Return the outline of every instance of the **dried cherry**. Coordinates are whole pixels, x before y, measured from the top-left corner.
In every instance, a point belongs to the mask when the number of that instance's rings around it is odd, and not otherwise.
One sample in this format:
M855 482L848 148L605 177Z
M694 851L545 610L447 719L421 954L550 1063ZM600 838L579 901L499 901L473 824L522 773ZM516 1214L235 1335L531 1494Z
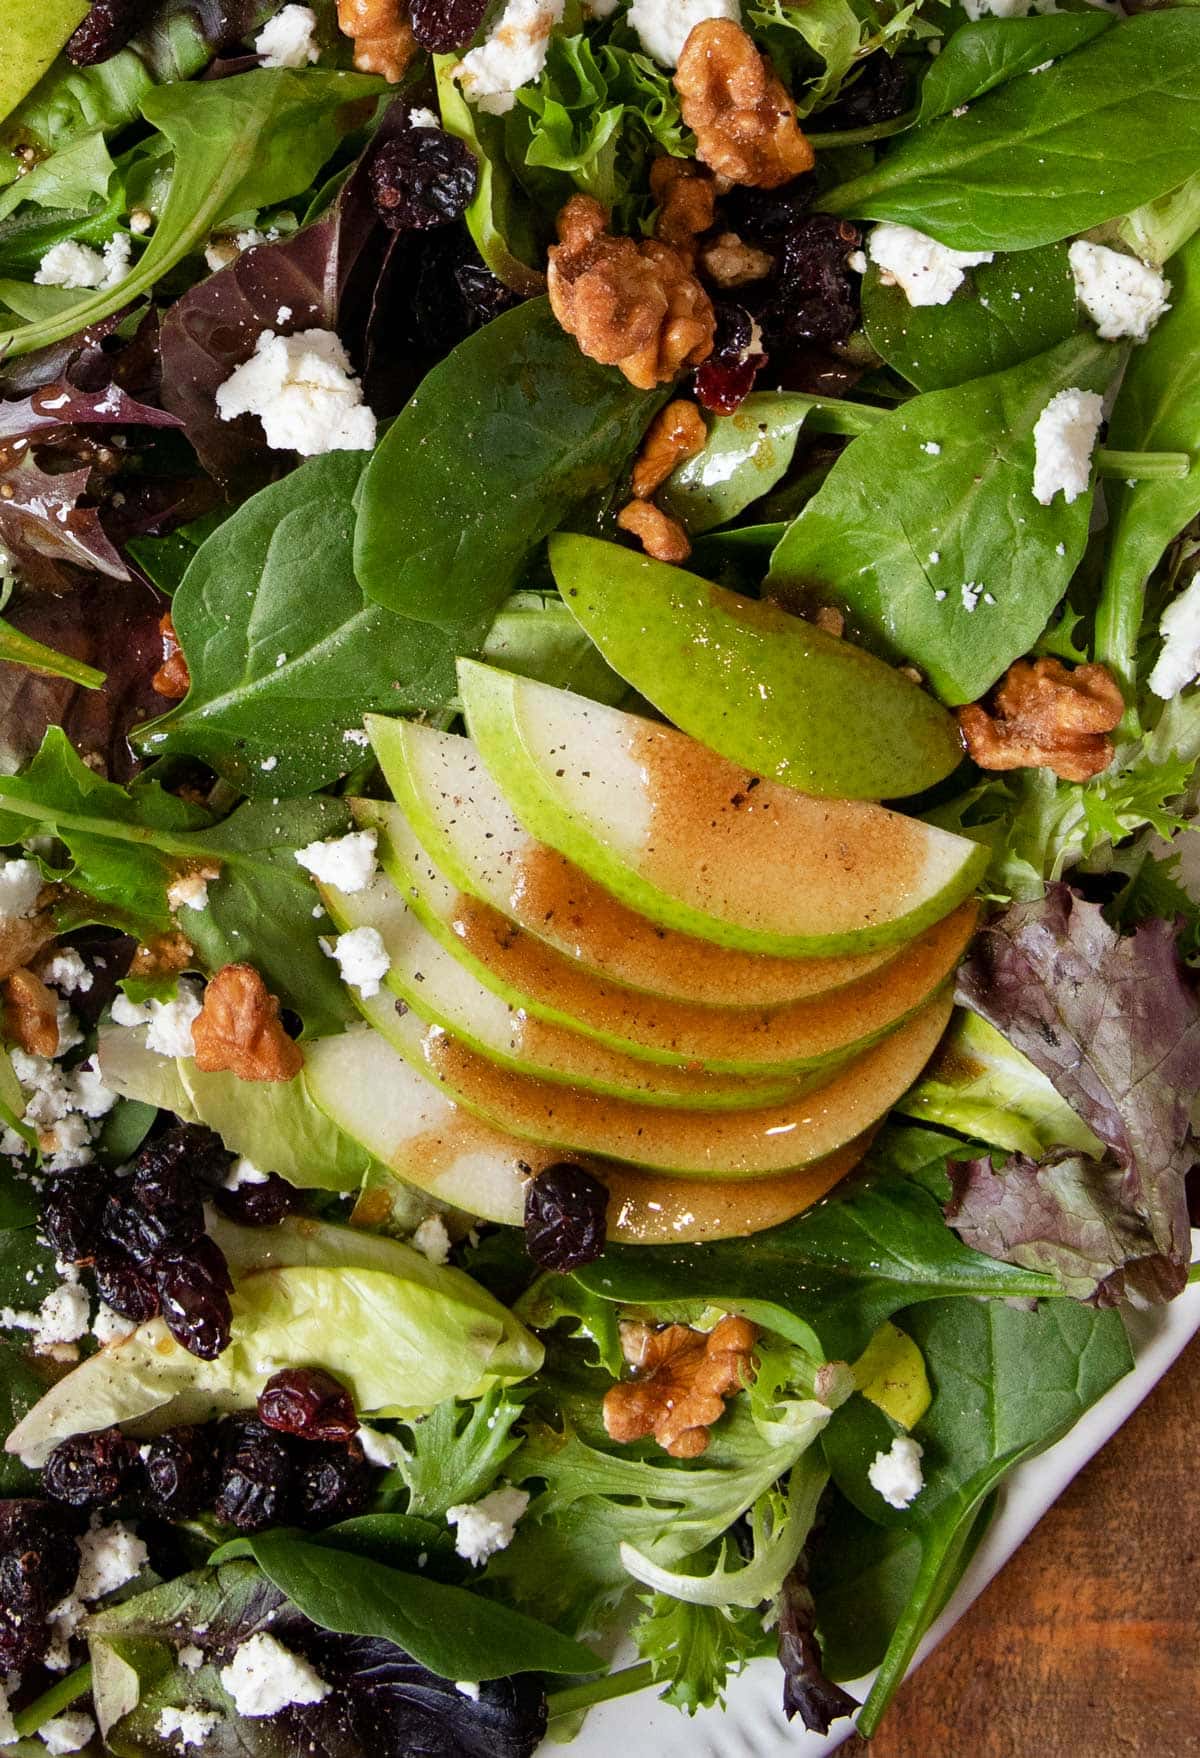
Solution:
M0 1603L0 1669L6 1672L21 1672L40 1661L49 1644L50 1634L48 1621L44 1618Z
M257 1407L260 1420L271 1429L310 1441L345 1444L353 1439L359 1426L351 1395L337 1379L319 1368L284 1369L271 1377L259 1395Z
M414 37L421 47L433 53L447 53L465 47L476 34L487 8L487 0L410 0L409 14Z
M861 64L861 70L853 82L843 85L836 102L820 113L819 124L820 130L856 130L892 120L901 115L908 106L911 83L907 69L901 60L882 53L874 53Z
M214 1196L215 1205L222 1214L243 1225L252 1226L276 1225L301 1205L300 1193L277 1173L270 1173L264 1181L241 1184L235 1189L218 1189Z
M136 1446L117 1427L69 1437L53 1449L43 1468L43 1486L48 1496L71 1507L91 1510L114 1502L131 1486L140 1462Z
M768 362L756 335L754 319L744 306L728 301L718 301L715 306L717 323L712 354L693 373L693 386L697 400L703 407L715 413L728 414L734 412L753 387L756 375Z
M210 1438L200 1427L182 1426L168 1431L151 1441L145 1456L144 1465L149 1488L149 1501L153 1512L165 1518L176 1519L192 1516L211 1504L216 1487L217 1457Z
M243 1532L256 1532L279 1522L285 1517L292 1481L291 1453L285 1440L261 1423L256 1416L231 1417L221 1424L218 1482L214 1511L218 1520Z
M72 1590L79 1568L79 1555L71 1520L63 1506L31 1497L0 1501L0 1606L36 1617L44 1616Z
M292 1515L300 1525L318 1525L353 1517L366 1509L371 1497L371 1473L360 1448L356 1444L349 1447L316 1445L306 1446L293 1459Z
M127 1252L114 1245L108 1245L96 1254L93 1269L97 1294L114 1311L136 1324L141 1324L158 1315L161 1306L152 1273L135 1264Z
M563 1162L549 1166L526 1184L524 1218L526 1250L541 1269L564 1272L591 1262L601 1255L606 1245L608 1189L599 1179L575 1163Z
M203 1206L189 1175L181 1166L152 1162L135 1170L132 1182L132 1196L138 1207L160 1232L162 1245L185 1248L200 1239L204 1232Z
M224 1256L212 1240L205 1237L185 1250L168 1250L155 1256L153 1267L163 1318L174 1339L191 1353L202 1359L214 1359L228 1346L233 1318L227 1290L232 1286Z
M68 1263L77 1263L91 1256L95 1250L101 1212L109 1191L110 1181L106 1174L97 1170L81 1168L66 1176L50 1179L43 1193L40 1214L40 1230L58 1258Z
M861 245L861 231L853 222L818 212L792 228L783 236L781 257L771 295L759 316L767 346L810 341L829 343L844 341L858 324L860 279L848 267L847 257Z
M446 225L460 217L474 197L479 177L475 157L462 142L438 128L416 127L383 142L370 164L369 180L373 205L382 222L393 231L422 231Z

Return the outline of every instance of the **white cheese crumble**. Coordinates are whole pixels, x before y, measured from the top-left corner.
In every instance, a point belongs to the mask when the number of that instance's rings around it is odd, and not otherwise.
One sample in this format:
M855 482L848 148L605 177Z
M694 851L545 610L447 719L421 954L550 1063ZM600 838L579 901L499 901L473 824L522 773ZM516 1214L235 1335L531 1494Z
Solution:
M421 1222L412 1234L410 1243L434 1265L443 1265L447 1262L451 1246L451 1241L441 1216L433 1214Z
M36 862L28 859L9 859L0 866L0 921L26 917L33 913L43 884L41 872Z
M483 1497L478 1502L457 1505L447 1510L446 1522L456 1528L455 1545L457 1554L477 1567L511 1543L517 1523L526 1510L530 1498L526 1491L506 1485Z
M440 129L441 125L439 119L430 108L422 106L415 106L409 112L409 124L410 128Z
M75 948L63 948L56 951L44 965L41 974L44 981L66 994L87 992L93 987L93 975Z
M221 1683L232 1698L239 1714L251 1718L274 1715L291 1704L310 1704L322 1701L332 1689L307 1661L293 1653L269 1634L259 1632L241 1645L230 1663L220 1670Z
M167 1706L160 1711L157 1728L160 1737L166 1740L177 1734L180 1748L202 1745L222 1719L218 1712L194 1708Z
M1200 675L1200 573L1198 571L1184 591L1174 598L1163 613L1159 627L1163 645L1149 678L1149 689L1162 699L1172 698Z
M174 911L184 908L199 911L208 907L208 878L197 871L178 875L170 884L167 891L168 906Z
M287 4L266 23L255 38L253 46L264 67L297 69L317 62L320 50L315 40L316 16L310 7L298 4Z
M1080 239L1072 242L1068 254L1077 297L1096 327L1099 338L1111 340L1126 337L1144 342L1153 326L1168 311L1170 286L1161 271L1137 257Z
M148 1554L146 1544L127 1526L118 1521L106 1526L94 1517L89 1531L77 1540L81 1561L74 1594L83 1601L91 1601L108 1595L135 1578L146 1565Z
M318 880L349 894L362 890L376 874L376 832L369 829L334 838L313 842L295 852L295 860Z
M877 1452L868 1470L868 1479L871 1485L890 1506L897 1509L907 1508L925 1484L920 1462L923 1455L923 1447L909 1436L899 1436L894 1439L889 1452Z
M95 1724L91 1716L83 1712L69 1712L46 1722L39 1728L38 1733L52 1758L78 1751L92 1739L96 1731Z
M259 334L254 354L231 374L215 393L218 416L227 422L247 413L260 418L269 447L281 450L293 450L305 457L337 450L370 450L376 439L376 418L363 400L362 389L340 340L331 330L312 329L281 336L268 329Z
M517 91L538 78L545 64L550 33L563 16L564 0L508 0L503 11L484 43L471 50L453 70L453 76L461 85L466 98L489 114L505 114L513 108Z
M1086 491L1089 483L1092 455L1103 416L1101 395L1072 387L1057 393L1039 414L1034 430L1035 456L1033 494L1040 504L1049 505L1060 490L1068 505Z
M204 1664L204 1651L196 1644L188 1643L180 1647L177 1652L177 1659L180 1666L185 1670L191 1672L198 1672Z
M380 1469L393 1468L408 1458L407 1450L397 1438L366 1426L360 1426L356 1433L356 1438L368 1463Z
M698 24L716 18L741 23L740 0L632 0L628 13L628 21L637 34L645 51L662 65L673 67L677 64L689 34Z
M64 1343L74 1343L88 1331L90 1323L90 1301L87 1291L76 1282L66 1282L46 1296L41 1305L38 1327L34 1335L35 1348L41 1349Z
M137 1004L120 992L114 999L110 1015L116 1024L128 1027L146 1026L146 1047L166 1057L191 1057L194 1053L192 1027L202 1008L202 994L199 983L184 977L179 981L176 998L166 1002L153 999Z
M44 254L34 277L35 284L75 290L89 290L114 286L125 278L129 270L131 249L129 237L118 232L99 251L70 240L59 241Z
M343 980L358 989L364 998L370 998L378 994L381 982L390 968L390 960L378 929L364 926L338 936L332 943L322 942L324 949L337 962Z
M868 255L881 270L884 283L900 285L911 306L930 306L947 304L963 280L965 268L992 262L993 251L965 252L952 249L906 225L884 222L873 228L868 240Z
M976 22L987 15L1002 18L1024 18L1029 14L1033 0L963 0L963 8L969 20Z
M135 1323L124 1315L118 1313L102 1301L93 1319L91 1329L93 1335L102 1346L123 1341L137 1328Z
M243 1156L234 1162L222 1183L223 1187L228 1190L236 1190L249 1185L258 1185L268 1182L269 1174L256 1167L250 1160Z

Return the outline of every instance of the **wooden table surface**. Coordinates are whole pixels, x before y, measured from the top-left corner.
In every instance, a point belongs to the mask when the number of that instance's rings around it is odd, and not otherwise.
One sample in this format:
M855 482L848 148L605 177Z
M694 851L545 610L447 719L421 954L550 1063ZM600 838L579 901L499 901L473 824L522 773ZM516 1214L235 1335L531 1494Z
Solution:
M1200 1758L1200 1343L1197 1338L1128 1422L1070 1486L998 1577L896 1697L882 1729L870 1743L856 1739L839 1749L843 1758Z

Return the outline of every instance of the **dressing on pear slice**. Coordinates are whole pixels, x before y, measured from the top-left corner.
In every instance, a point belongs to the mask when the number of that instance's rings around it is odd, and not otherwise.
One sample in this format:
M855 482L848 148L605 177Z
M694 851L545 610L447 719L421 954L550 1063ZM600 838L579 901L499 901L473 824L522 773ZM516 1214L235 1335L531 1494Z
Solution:
M913 680L865 650L771 604L754 600L620 545L564 532L550 539L549 558L563 601L612 667L676 725L738 765L814 796L877 800L919 793L954 772L964 752L954 717Z
M475 662L459 661L460 690L473 741L521 825L651 920L724 945L787 956L866 951L907 939L943 916L972 891L989 858L983 846L864 801L818 799L755 777L674 729Z
M784 958L728 948L655 924L616 898L560 854L530 837L519 825L470 740L409 721L368 715L366 722L376 755L401 808L386 824L394 850L413 880L392 872L431 931L442 938L448 928L483 982L495 978L503 995L514 989L545 999L548 1017L570 1018L577 1010L573 972L589 972L627 991L715 1007L770 1007L834 990L879 969L898 952L897 945L848 956ZM611 1032L594 1022L595 1034L623 1048L625 1002L614 993ZM358 814L369 814L375 802L357 802Z
M411 1067L378 1033L364 1026L308 1044L304 1078L315 1101L338 1126L410 1184L441 1202L494 1222L516 1226L523 1223L526 1181L560 1157L556 1152L508 1135L466 1112ZM575 1157L609 1186L608 1234L615 1243L664 1244L744 1236L781 1223L823 1197L860 1159L869 1139L864 1135L796 1173L754 1181L672 1179L607 1162Z
M706 1073L678 1057L679 1066L635 1059L561 1025L531 1017L520 1005L509 1004L485 986L427 931L390 879L382 875L360 890L349 894L327 885L318 886L328 911L341 932L368 926L380 934L392 965L385 979L388 989L425 1021L443 1027L470 1048L506 1069L639 1103L705 1109L750 1108L784 1100L813 1082L792 1071L781 1074ZM397 1012L383 1015L385 1031Z
M862 1133L892 1106L923 1069L949 1017L951 1001L948 987L910 1020L849 1063L836 1065L823 1083L799 1097L770 1106L741 1111L664 1109L584 1092L502 1069L438 1027L425 1024L411 1010L399 1015L389 994L355 999L363 1015L412 1066L443 1089L457 1103L505 1132L575 1155L578 1151L648 1169L699 1178L761 1178L797 1169L827 1155Z

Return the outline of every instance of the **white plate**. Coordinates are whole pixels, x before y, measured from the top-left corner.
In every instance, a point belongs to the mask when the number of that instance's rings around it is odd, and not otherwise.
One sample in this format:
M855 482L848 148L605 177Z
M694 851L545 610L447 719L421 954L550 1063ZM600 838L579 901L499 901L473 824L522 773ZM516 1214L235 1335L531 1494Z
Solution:
M1013 1472L1002 1487L996 1514L955 1594L921 1646L915 1664L919 1664L995 1576L1074 1477L1134 1411L1200 1328L1200 1283L1166 1307L1143 1313L1126 1313L1136 1365L1060 1442ZM761 1758L824 1758L851 1736L854 1727L843 1720L825 1737L805 1733L787 1723L780 1708L781 1678L774 1660L755 1661L729 1688L726 1711L709 1710L689 1719L646 1691L592 1710L580 1735L569 1749L572 1758L612 1758L617 1751L637 1758ZM871 1685L870 1675L846 1686L861 1701Z

